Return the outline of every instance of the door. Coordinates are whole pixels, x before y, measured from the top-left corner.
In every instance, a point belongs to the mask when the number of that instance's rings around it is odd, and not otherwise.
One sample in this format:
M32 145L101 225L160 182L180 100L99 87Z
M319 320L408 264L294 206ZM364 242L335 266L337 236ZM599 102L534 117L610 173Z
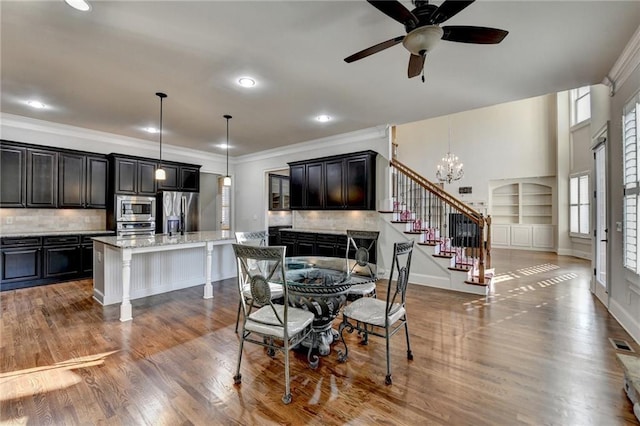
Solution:
M594 212L595 218L594 222L595 226L594 259L594 279L592 285L592 291L605 306L608 307L607 263L607 245L608 241L607 214L607 189L606 146L607 140L606 135L607 129L605 129L601 135L597 138L597 144L594 148L594 185L595 207Z

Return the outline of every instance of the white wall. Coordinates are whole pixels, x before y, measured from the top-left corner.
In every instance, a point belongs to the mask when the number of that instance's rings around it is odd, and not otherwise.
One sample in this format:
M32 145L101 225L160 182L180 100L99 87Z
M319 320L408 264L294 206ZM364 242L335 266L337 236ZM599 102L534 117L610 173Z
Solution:
M545 176L556 176L556 154L555 129L551 124L555 123L555 95L547 95L454 114L397 126L398 160L434 182L437 164L448 149L448 129L451 128L451 152L457 155L464 164L465 176L460 180L445 186L445 190L457 195L459 186L472 186L473 193L468 199L488 201L489 180Z
M388 164L389 140L386 126L344 134L334 137L311 141L289 146L283 149L264 151L255 155L249 155L236 158L235 178L233 185L234 210L235 212L233 229L238 230L250 230L265 229L268 225L268 217L266 213L268 208L267 191L268 186L267 177L268 172L289 167L288 162L310 159L359 151L370 150L378 152L377 161L377 180L376 184L377 200L385 199L388 189L385 183L386 172L385 168Z

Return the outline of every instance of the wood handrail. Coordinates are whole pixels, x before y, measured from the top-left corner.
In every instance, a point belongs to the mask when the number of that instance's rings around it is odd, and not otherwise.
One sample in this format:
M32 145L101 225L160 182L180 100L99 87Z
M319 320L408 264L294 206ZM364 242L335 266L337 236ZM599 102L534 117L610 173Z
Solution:
M442 188L428 180L407 166L394 159L390 160L390 165L396 168L408 176L415 182L427 190L446 203L452 205L475 223L481 227L484 227L485 220L482 214L476 210L463 203Z

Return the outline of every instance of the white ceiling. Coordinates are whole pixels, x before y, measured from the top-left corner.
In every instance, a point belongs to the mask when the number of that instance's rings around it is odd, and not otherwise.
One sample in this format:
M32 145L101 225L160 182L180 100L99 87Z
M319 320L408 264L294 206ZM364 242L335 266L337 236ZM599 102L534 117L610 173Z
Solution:
M475 25L507 29L510 35L499 45L474 45L442 41L427 57L425 67L426 82L406 77L409 54L401 44L348 65L342 59L360 50L405 33L403 26L364 1L92 1L92 11L83 14L68 7L63 1L0 1L1 36L1 112L8 113L155 141L159 138L141 131L142 127L159 125L159 100L154 93L161 90L169 95L164 104L163 143L219 153L226 136L224 114L230 114L231 155L236 156L385 124L399 124L601 82L640 24L640 1L477 1L442 25ZM252 75L259 83L252 89L243 89L234 83L242 75ZM42 99L50 108L36 111L23 103L30 98ZM335 120L322 124L313 120L319 114L330 114ZM411 3L402 1L411 10Z

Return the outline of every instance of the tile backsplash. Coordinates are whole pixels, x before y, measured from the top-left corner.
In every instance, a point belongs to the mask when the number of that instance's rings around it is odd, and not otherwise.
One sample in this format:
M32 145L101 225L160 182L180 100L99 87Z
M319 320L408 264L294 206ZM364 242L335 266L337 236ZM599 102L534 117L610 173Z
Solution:
M378 229L379 214L375 211L293 211L293 222L294 228L343 231L347 229L351 229L374 230Z
M106 229L106 210L102 209L40 209L19 208L15 209L0 209L0 233L4 235L23 232L31 232L88 231L101 231Z

